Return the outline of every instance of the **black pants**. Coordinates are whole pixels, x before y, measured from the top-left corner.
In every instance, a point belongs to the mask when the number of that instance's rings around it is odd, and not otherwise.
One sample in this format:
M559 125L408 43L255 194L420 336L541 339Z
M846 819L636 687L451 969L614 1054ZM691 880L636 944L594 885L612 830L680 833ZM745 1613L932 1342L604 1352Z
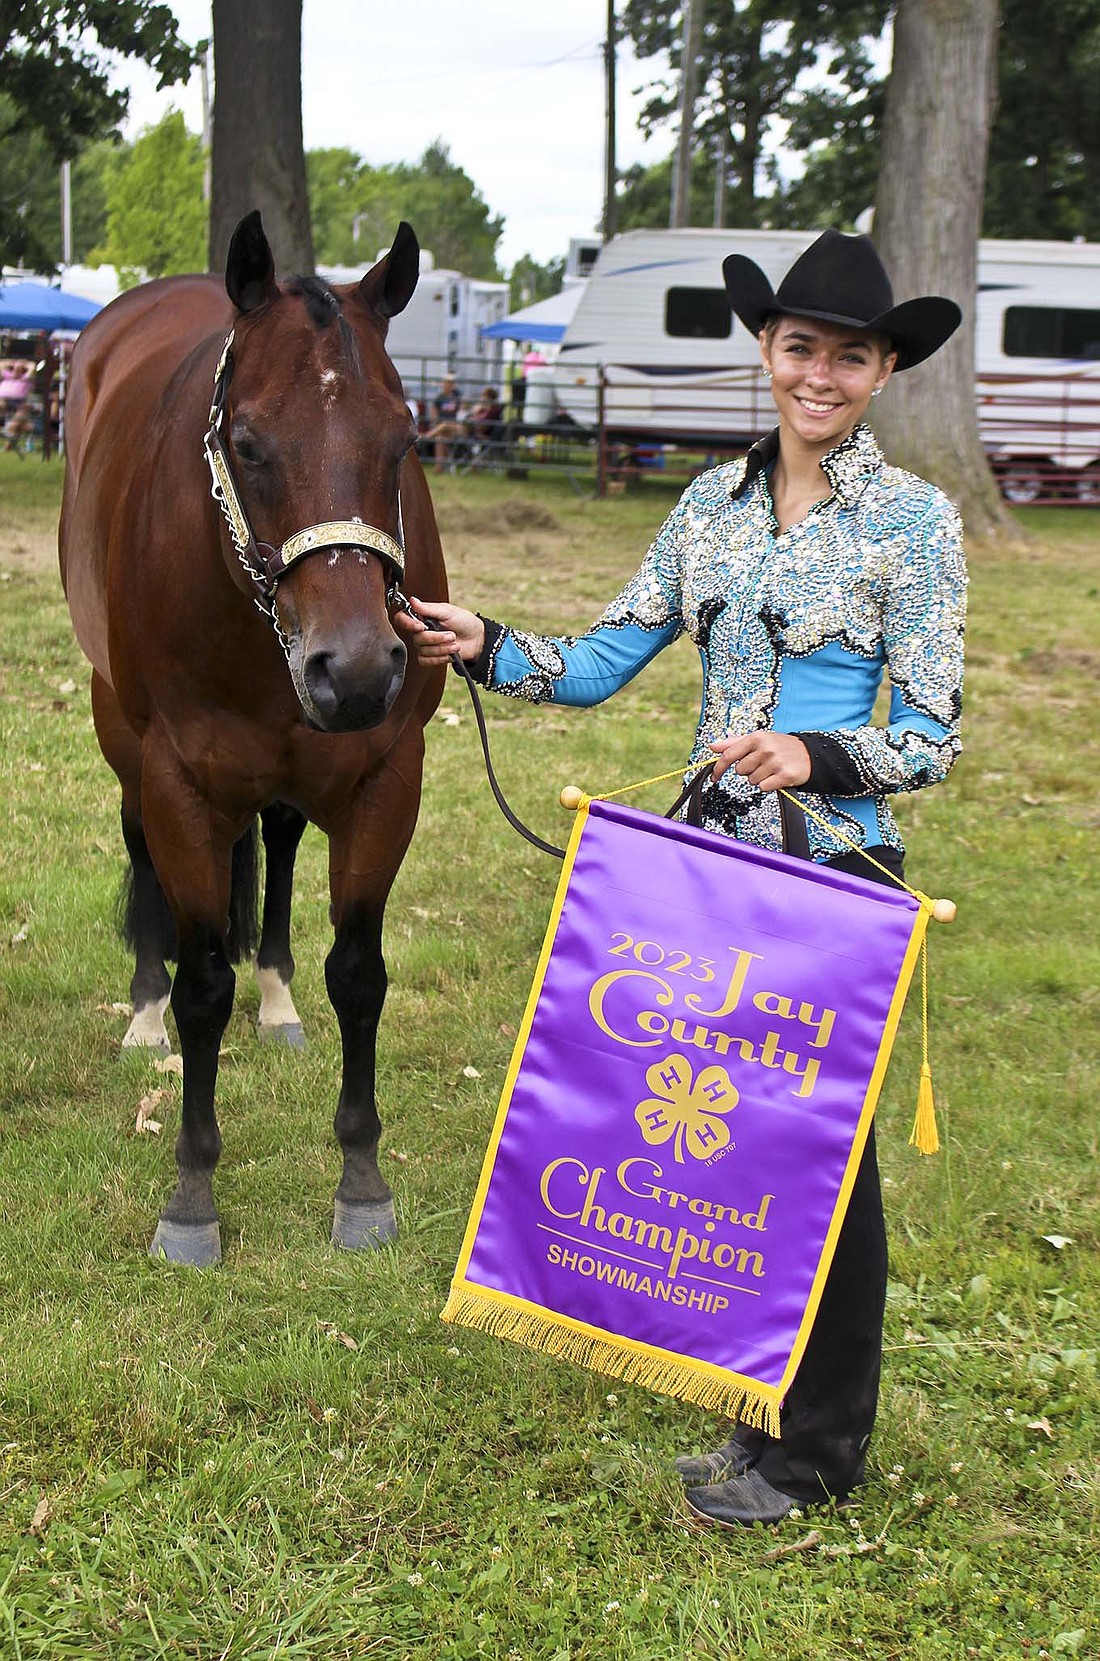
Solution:
M742 1426L736 1439L760 1452L758 1468L770 1485L802 1501L843 1498L863 1479L865 1456L877 1410L887 1275L887 1243L872 1123L815 1321L800 1366L781 1410L781 1441L773 1440L760 1431ZM856 852L828 860L830 866L873 881L895 886ZM898 851L880 846L867 850L883 865L900 877L903 863Z

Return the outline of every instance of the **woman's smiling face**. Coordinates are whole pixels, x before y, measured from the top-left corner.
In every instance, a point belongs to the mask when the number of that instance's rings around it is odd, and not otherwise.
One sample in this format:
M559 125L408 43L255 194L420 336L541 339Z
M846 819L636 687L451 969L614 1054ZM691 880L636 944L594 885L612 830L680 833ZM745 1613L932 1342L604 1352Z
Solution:
M794 316L782 316L764 330L760 341L763 364L771 373L771 387L783 432L824 453L848 436L865 414L874 392L887 382L897 357L883 337L871 331Z

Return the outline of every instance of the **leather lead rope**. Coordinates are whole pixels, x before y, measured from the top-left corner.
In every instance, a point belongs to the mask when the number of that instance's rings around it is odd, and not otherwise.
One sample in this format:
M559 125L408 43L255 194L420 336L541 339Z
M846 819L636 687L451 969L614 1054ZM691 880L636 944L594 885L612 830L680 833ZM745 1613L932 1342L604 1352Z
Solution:
M527 841L539 850L559 859L565 859L565 850L545 841L522 822L510 807L499 785L492 762L483 708L477 686L457 652L450 655L451 664L465 682L470 695L482 749L488 781L495 800L508 823ZM811 858L804 814L783 793L779 793L779 808L782 832L783 852L807 860ZM672 819L687 805L686 823L701 829L701 791L710 780L716 761L695 772L664 817ZM397 587L393 595L394 603L432 631L439 632L442 626L427 617L412 611L410 601Z
M467 686L472 704L482 749L488 782L499 808L510 825L535 848L558 859L565 859L565 850L547 842L523 823L510 807L498 783L492 761L483 709L477 687L457 652L450 655L450 662ZM393 600L396 606L423 624L430 632L441 632L441 626L432 619L413 611L410 603L399 587L393 590Z

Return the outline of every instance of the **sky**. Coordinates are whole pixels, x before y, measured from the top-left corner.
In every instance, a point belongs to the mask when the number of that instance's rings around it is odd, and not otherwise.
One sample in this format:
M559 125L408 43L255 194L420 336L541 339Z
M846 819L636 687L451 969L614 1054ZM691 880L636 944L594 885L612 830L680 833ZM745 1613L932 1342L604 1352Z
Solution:
M602 210L604 170L604 76L602 46L607 0L480 0L474 6L455 0L410 0L406 5L380 4L378 0L303 0L303 124L305 148L349 147L373 165L415 160L440 137L493 212L506 220L497 260L506 271L526 252L542 263L567 254L570 238L594 233ZM645 144L638 129L639 87L659 66L640 67L621 44L617 82L617 161L620 169L660 159L674 147L672 131ZM173 106L181 110L193 131L202 127L201 79L197 71L190 84L156 92L154 77L141 66L123 63L118 78L131 88L130 115L122 130L129 139ZM212 34L209 0L170 0L185 39L193 43Z

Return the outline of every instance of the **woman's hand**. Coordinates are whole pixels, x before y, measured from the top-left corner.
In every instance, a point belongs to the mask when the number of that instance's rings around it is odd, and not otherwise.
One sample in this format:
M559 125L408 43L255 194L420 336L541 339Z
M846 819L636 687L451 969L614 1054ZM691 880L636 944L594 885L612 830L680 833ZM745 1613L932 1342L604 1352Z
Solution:
M719 756L712 775L716 781L731 767L758 789L768 791L799 786L808 782L811 771L811 759L805 744L797 736L762 730L740 737L728 737L713 741L710 746Z
M476 660L484 647L485 629L481 619L469 611L445 602L424 602L412 597L411 602L415 612L399 610L394 613L394 622L421 663L427 665L446 664L455 653L466 663ZM421 620L421 616L429 618L440 626L432 630Z

